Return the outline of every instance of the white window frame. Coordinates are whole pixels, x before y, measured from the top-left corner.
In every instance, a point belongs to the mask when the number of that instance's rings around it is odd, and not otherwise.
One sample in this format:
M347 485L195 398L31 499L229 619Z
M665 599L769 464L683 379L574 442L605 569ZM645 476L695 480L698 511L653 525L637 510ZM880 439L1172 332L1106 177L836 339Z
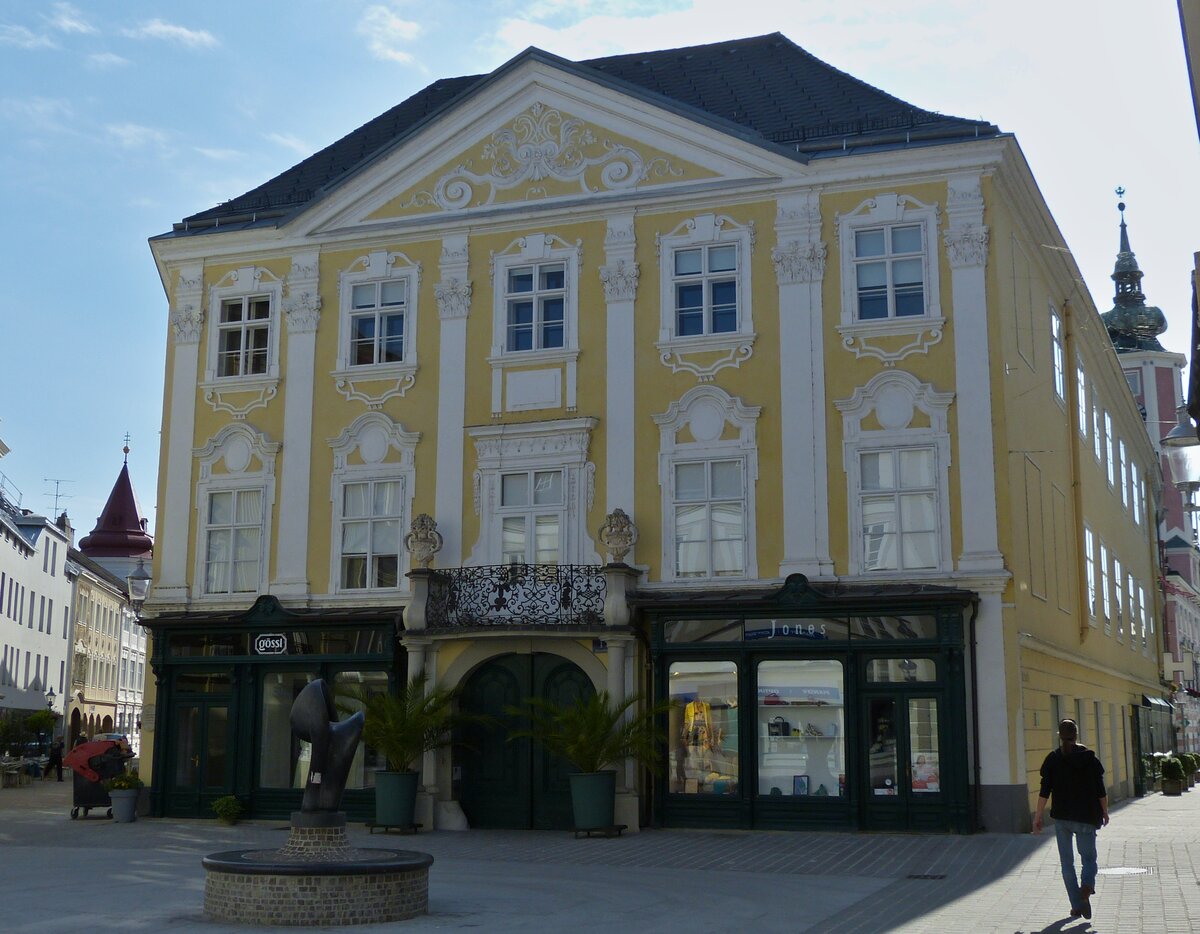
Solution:
M841 262L842 302L839 331L848 347L856 341L881 336L918 334L927 331L937 331L939 340L942 327L945 323L940 302L939 252L938 233L940 210L937 204L926 204L909 195L891 192L879 194L862 202L851 212L836 216ZM873 228L886 228L919 225L922 229L925 314L921 315L893 317L863 321L857 318L858 300L855 248L855 236L858 231Z
M737 366L752 355L756 334L754 328L752 301L752 258L756 235L754 222L740 223L728 215L700 214L683 222L669 232L656 237L660 276L660 327L656 347L663 362L675 372L689 372L706 379L723 366ZM734 331L681 336L676 330L675 251L733 244L737 251L735 277L736 281L737 325ZM702 365L688 356L698 354L724 353L715 363Z
M1112 556L1114 597L1113 604L1117 626L1116 631L1116 638L1118 642L1123 641L1124 635L1126 608L1124 596L1124 590L1123 567L1114 552Z
M1088 615L1090 625L1095 626L1097 617L1097 606L1098 586L1094 535L1091 529L1085 523L1084 528L1084 540L1085 562L1088 602Z
M1118 440L1118 479L1121 489L1121 497L1123 508L1129 509L1129 488L1127 455L1125 442L1122 440Z
M241 421L225 427L203 447L193 452L200 465L200 478L197 484L195 506L197 517L195 525L197 531L192 596L199 602L244 605L247 594L264 592L267 583L275 489L275 461L280 446ZM213 492L260 491L262 499L258 587L255 591L229 591L210 593L206 592L209 501Z
M1102 413L1099 404L1093 399L1091 411L1092 412L1093 432L1093 451L1096 461L1102 465L1104 461L1103 454L1104 442ZM1093 390L1093 398L1095 393Z
M758 476L758 458L756 427L762 408L743 405L741 400L712 385L700 385L688 391L664 412L653 416L660 429L659 473L662 513L661 579L685 586L709 587L713 581L733 582L757 579L756 489ZM676 573L675 467L679 464L715 461L739 461L743 481L744 537L744 566L742 575L678 577Z
M951 459L947 412L955 394L938 392L909 373L890 368L875 376L864 386L857 388L849 399L834 402L843 415L844 454L843 459L847 475L848 525L850 540L849 572L851 576L867 576L873 579L904 579L942 574L952 570L949 471ZM934 451L935 505L938 559L935 567L915 570L867 570L861 533L863 527L861 454L911 449L930 448ZM911 427L918 411L923 414L928 427ZM879 428L864 428L863 424L872 415Z
M1054 392L1057 399L1062 403L1066 403L1066 363L1062 329L1063 325L1062 318L1052 304L1049 309L1050 321L1051 353Z
M1107 546L1100 539L1099 544L1099 556L1102 612L1105 635L1112 635L1112 613L1111 576Z
M491 275L493 286L493 332L491 352L488 362L495 368L542 363L561 363L577 359L579 347L579 276L582 263L582 243L569 244L555 234L535 233L515 240L503 250L491 253ZM509 271L516 267L563 263L564 269L563 347L513 351L507 350L508 318L508 299L507 284Z
M1111 488L1116 485L1116 471L1115 454L1116 440L1113 433L1113 425L1110 413L1105 410L1103 414L1104 428L1104 450L1107 480Z
M403 396L414 383L418 368L417 337L419 318L418 307L421 273L421 266L403 253L379 250L359 257L339 274L339 334L336 367L332 374L340 391L350 399L359 399L374 407L394 396ZM356 315L353 305L354 287L364 285L397 282L405 282L406 296L404 311L404 344L402 360L359 365L353 363L353 321Z
M1077 396L1077 415L1079 423L1079 431L1082 437L1086 439L1089 433L1089 409L1087 403L1086 387L1087 383L1085 371L1081 362L1077 362L1076 370Z
M502 517L500 491L501 476L506 473L562 470L564 495L563 522L560 531L560 565L602 564L595 543L588 530L595 493L595 465L588 458L591 436L600 421L590 417L486 426L467 429L476 451L476 468L473 475L474 509L479 519L479 536L467 561L468 567L502 564Z
M281 316L283 280L263 267L246 266L229 272L210 288L207 351L204 388L217 388L241 392L276 387L280 376L279 356L281 335L280 320ZM247 299L260 296L266 297L270 302L268 325L267 369L265 373L219 376L220 336L222 329L220 325L222 305L228 300Z
M408 431L381 412L375 411L358 416L337 438L327 440L333 452L334 464L330 484L331 512L329 592L334 598L345 597L360 601L380 597L387 598L409 591L407 573L411 568L409 555L402 542L410 530L415 486L415 452L421 434ZM344 504L344 488L349 483L397 481L401 484L399 526L400 544L397 586L393 588L348 588L341 585L341 534Z
M501 563L526 564L559 564L563 549L564 532L566 527L567 486L564 469L558 467L544 468L533 468L523 467L519 470L503 469L500 474L499 500L497 504L498 517L501 527ZM539 519L553 517L556 523L557 552L553 561L545 562L538 561L537 523ZM504 524L506 519L524 518L525 547L519 560L504 554ZM560 502L539 504L535 502L537 493L537 476L557 474L560 493ZM504 504L504 479L517 476L525 478L526 484L527 501L523 504Z

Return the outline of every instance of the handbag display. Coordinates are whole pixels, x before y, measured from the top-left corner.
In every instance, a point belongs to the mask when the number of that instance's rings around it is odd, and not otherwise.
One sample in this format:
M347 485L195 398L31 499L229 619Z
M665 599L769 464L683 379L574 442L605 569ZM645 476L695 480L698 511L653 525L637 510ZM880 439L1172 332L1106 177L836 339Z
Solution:
M767 736L791 736L791 724L781 716L776 716L767 722Z

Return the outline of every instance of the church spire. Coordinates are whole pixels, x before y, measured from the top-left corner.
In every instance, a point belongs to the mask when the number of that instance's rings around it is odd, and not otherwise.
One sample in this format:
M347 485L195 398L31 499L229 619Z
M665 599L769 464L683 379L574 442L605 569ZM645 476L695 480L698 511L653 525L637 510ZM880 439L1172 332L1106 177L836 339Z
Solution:
M1113 308L1102 316L1112 341L1118 352L1137 350L1164 350L1156 337L1167 329L1166 317L1158 307L1146 305L1141 283L1143 276L1131 247L1124 214L1126 206L1123 200L1118 203L1121 218L1119 248L1112 278L1116 285ZM1115 190L1119 199L1123 197L1125 189L1120 187Z
M153 546L153 539L147 531L147 521L142 518L129 475L128 462L128 437L123 451L125 459L113 488L95 527L90 534L79 542L79 551L91 558L120 557L129 558L150 556Z

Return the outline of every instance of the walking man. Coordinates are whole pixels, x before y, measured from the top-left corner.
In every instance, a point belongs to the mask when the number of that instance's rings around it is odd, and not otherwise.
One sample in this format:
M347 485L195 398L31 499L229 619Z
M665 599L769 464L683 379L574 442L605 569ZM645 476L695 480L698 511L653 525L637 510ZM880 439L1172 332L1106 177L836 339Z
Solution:
M1047 755L1041 767L1041 784L1033 827L1034 833L1041 833L1046 802L1052 798L1051 815L1054 819L1063 878L1071 905L1071 916L1090 919L1092 915L1090 896L1094 894L1097 870L1096 831L1109 823L1107 796L1103 778L1104 768L1093 752L1077 742L1078 730L1076 722L1065 718L1059 725L1060 747ZM1076 876L1074 848L1078 849L1082 865L1080 878Z

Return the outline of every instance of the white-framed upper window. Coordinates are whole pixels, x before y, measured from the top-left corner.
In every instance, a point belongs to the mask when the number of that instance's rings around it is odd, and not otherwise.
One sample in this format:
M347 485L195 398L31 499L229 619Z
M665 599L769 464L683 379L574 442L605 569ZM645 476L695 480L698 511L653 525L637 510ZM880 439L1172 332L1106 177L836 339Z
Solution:
M241 421L225 427L202 448L194 452L199 459L200 473L196 497L198 544L196 558L196 589L200 597L213 599L260 592L264 588L275 485L274 465L279 446Z
M860 332L905 333L941 322L937 238L939 208L903 194L883 193L863 202L850 213L837 215L842 284L841 332L845 335Z
M581 244L570 244L555 235L539 233L516 239L505 250L492 254L494 302L492 356L492 366L551 360L561 360L578 353L578 279L582 253Z
M1113 433L1113 428L1111 416L1106 410L1103 415L1104 429L1104 450L1106 463L1107 479L1110 486L1114 486L1116 482L1116 459L1114 455L1117 441Z
M381 412L375 411L361 415L337 437L329 441L335 457L330 489L333 529L330 564L331 592L360 596L380 592L390 595L407 588L408 555L402 544L411 521L415 452L420 435L408 432Z
M402 253L378 250L359 257L339 274L339 298L340 306L337 366L333 374L342 393L375 407L395 395L403 395L414 382L417 365L417 297L419 293L421 266Z
M661 310L658 349L676 352L722 348L751 341L755 338L751 305L751 256L755 238L754 223L742 224L725 215L703 214L685 221L669 233L658 237L661 278Z
M954 394L938 392L903 371L887 370L856 390L852 398L834 403L843 414L848 491L851 574L895 576L948 569L953 565L950 553L949 482L950 450L947 413Z
M1086 375L1081 362L1076 369L1077 415L1080 434L1086 439L1089 432L1089 420L1086 387Z
M228 273L212 286L209 293L209 322L205 378L207 382L221 384L234 382L254 384L277 381L279 376L280 315L283 281L264 267L243 267Z
M1124 375L1131 391L1135 398L1142 394L1142 380L1140 370L1134 370L1123 370Z
M595 466L588 459L591 434L598 423L593 417L488 426L468 429L476 450L477 467L474 474L474 502L480 525L479 535L467 563L472 566L504 564L601 564L588 528L588 515L593 506Z
M1059 400L1066 401L1066 365L1062 329L1063 331L1062 319L1052 305L1050 309L1051 358L1053 371L1054 392Z
M1110 571L1108 549L1104 543L1100 540L1099 547L1100 581L1102 614L1104 621L1104 630L1106 635L1111 635L1112 606L1111 597Z
M1092 407L1093 435L1093 452L1095 457L1098 462L1103 462L1103 453L1104 443L1103 424L1101 410L1098 404L1093 400Z
M662 578L684 582L721 578L746 579L758 576L755 549L755 489L757 477L756 423L761 409L743 405L740 400L712 385L700 385L687 392L664 413L653 416L660 429L659 477L663 507Z
M499 520L501 525L501 562L507 564L559 565L562 552L562 533L565 517L564 471L560 469L543 470L505 471L500 474Z
M1088 607L1088 614L1094 625L1097 609L1097 577L1094 535L1091 529L1085 525L1084 530L1084 544Z
M1114 606L1117 624L1117 641L1122 641L1124 637L1125 615L1125 606L1123 584L1123 571L1121 563L1114 553L1112 558L1113 570Z
M1129 508L1129 490L1126 446L1123 440L1118 440L1118 479L1121 489L1121 495L1122 503L1125 508Z

